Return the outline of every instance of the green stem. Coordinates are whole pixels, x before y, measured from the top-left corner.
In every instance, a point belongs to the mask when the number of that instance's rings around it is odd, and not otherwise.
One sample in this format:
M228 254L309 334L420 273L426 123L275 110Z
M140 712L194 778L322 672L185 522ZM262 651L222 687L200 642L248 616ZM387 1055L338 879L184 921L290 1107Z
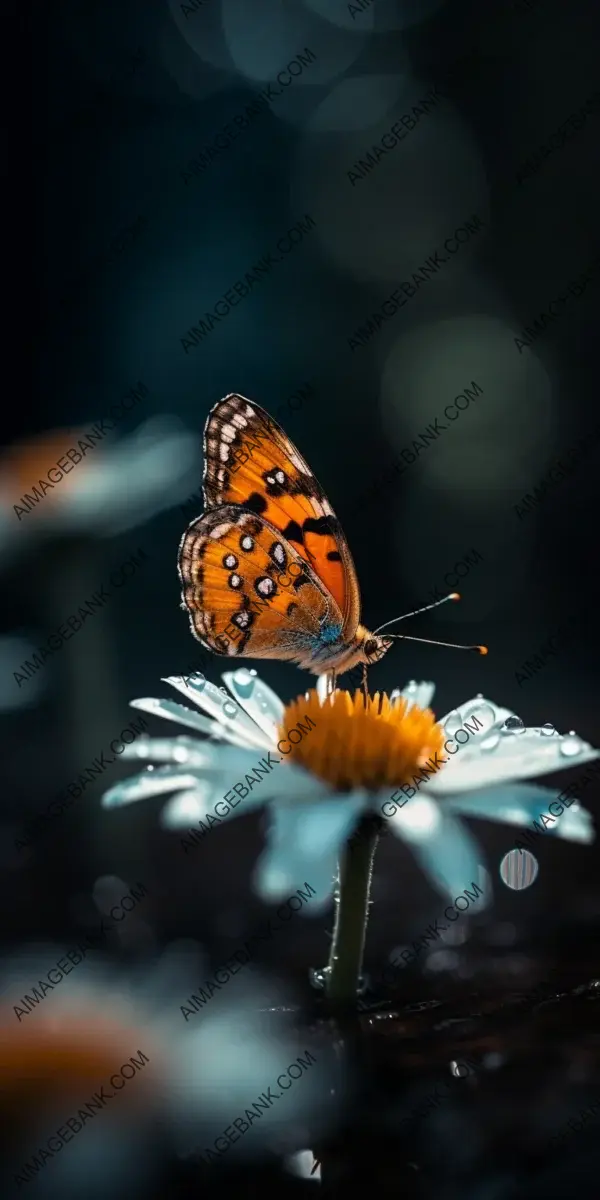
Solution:
M380 818L364 817L352 837L347 843L340 858L338 884L336 896L336 918L326 978L325 992L329 1001L343 1007L355 1005L362 971L373 863L381 825Z

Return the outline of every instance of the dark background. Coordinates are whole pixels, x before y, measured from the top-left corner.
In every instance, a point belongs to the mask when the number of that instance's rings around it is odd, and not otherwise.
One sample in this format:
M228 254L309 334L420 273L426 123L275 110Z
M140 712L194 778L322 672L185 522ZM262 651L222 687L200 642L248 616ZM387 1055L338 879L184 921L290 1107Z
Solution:
M89 427L138 379L147 385L150 398L119 430L120 437L154 414L171 414L200 436L209 408L226 392L239 391L275 413L310 463L343 523L360 579L365 623L371 628L428 600L431 588L462 591L462 602L410 622L414 635L490 646L488 658L409 643L397 645L370 674L370 686L390 690L412 677L436 679L438 715L479 692L514 709L528 725L549 722L600 743L594 562L597 552L597 363L598 271L522 353L514 342L598 257L598 11L592 3L454 3L381 0L353 17L339 0L206 2L186 18L178 4L155 0L79 4L72 0L18 12L11 45L21 73L6 106L15 131L9 143L6 315L5 443L26 442L47 430ZM182 935L199 939L216 958L244 936L261 915L248 883L262 839L262 817L233 821L188 859L157 822L161 799L107 814L98 807L105 780L62 817L24 863L10 854L16 827L44 806L128 719L129 698L168 694L160 676L193 671L198 653L180 605L175 553L184 527L195 514L173 502L169 510L122 536L35 541L36 511L17 524L21 544L2 557L3 840L7 865L1 881L6 955L23 942L73 937L98 876L142 881L170 899L148 903L158 946ZM494 916L532 939L563 917L598 918L598 849L547 840L537 851L538 882L524 893L505 888L498 875L499 860L515 841L510 827L476 823L497 892ZM379 963L438 910L439 903L400 844L387 839L378 852L367 959ZM138 545L149 547L151 562L93 622L47 663L34 684L15 689L15 637L40 646L60 620L49 597L59 575L64 612ZM317 226L188 354L179 340L306 213ZM476 213L483 228L361 348L348 342L397 286ZM189 175L189 164L283 67L308 47L317 57L204 171ZM298 978L326 959L331 918L302 922L272 950L273 966ZM400 452L475 379L483 391L444 435L378 495L372 492ZM346 172L441 80L438 104L354 187ZM514 509L581 440L587 452L522 520ZM286 701L306 687L298 669L268 662L259 671ZM568 621L543 669L520 686L515 674ZM546 157L539 151L574 113L583 123ZM482 560L448 584L443 577L475 550ZM315 390L296 412L286 410L288 398L307 382ZM7 521L20 495L3 488ZM584 804L597 813L598 787L592 784ZM201 453L189 492L201 483Z

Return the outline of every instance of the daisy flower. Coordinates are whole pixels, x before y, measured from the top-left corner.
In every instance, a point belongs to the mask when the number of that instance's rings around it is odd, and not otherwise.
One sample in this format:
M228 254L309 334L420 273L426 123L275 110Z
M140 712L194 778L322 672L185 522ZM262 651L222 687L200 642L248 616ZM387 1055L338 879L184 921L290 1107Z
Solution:
M202 712L168 699L145 698L132 701L132 706L176 722L205 737L139 738L122 756L159 763L111 788L102 799L106 808L173 791L162 818L166 828L189 828L196 823L204 833L222 821L266 805L270 817L266 848L255 869L255 889L267 902L282 899L308 880L316 893L304 913L327 906L337 885L337 912L332 955L335 962L340 942L354 947L347 952L346 995L364 949L364 925L359 933L356 912L363 906L366 914L374 848L383 825L407 844L434 886L452 899L473 881L482 878L482 851L460 817L479 817L526 827L555 800L553 791L525 780L596 759L600 753L574 734L560 735L550 726L526 728L517 715L479 695L437 721L429 707L435 690L432 682L410 683L401 690L364 699L363 692L327 691L326 676L321 676L316 687L286 706L253 670L242 669L222 674L233 700L205 679L170 677L166 681ZM546 832L571 841L590 842L594 836L589 813L574 803ZM349 929L344 929L343 911L349 912ZM487 888L480 906L490 902Z

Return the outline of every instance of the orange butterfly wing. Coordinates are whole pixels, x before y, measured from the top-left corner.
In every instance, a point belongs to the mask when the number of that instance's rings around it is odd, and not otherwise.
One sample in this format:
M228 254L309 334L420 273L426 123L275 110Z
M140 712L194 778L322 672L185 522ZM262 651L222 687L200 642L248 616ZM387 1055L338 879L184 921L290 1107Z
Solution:
M203 487L206 508L211 509L223 504L237 504L269 522L309 565L320 580L342 614L342 638L347 641L354 636L360 620L360 596L354 564L339 521L310 468L281 428L260 406L237 394L229 394L214 406L207 419L204 438L205 461Z
M323 653L323 627L327 625L338 638L342 628L342 614L311 568L277 529L255 514L236 505L224 505L208 511L191 523L181 540L178 563L183 590L183 605L188 610L192 633L209 649L221 654L284 659L312 667L319 652Z

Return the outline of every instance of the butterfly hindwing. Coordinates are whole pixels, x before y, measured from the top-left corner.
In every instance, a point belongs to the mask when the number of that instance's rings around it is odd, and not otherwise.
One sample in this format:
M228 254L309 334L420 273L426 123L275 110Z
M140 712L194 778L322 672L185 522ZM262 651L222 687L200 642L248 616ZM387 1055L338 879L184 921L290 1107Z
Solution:
M314 571L341 612L344 639L353 638L360 619L360 597L354 564L342 529L324 492L307 464L281 428L261 407L237 394L230 394L216 404L207 418L204 442L205 461L203 485L206 509L211 509L224 504L240 505L272 525Z
M209 510L190 524L181 541L178 562L184 604L189 613L192 632L209 650L232 656L277 658L297 662L308 661L323 646L323 633L331 639L341 634L342 618L338 608L309 565L275 527L253 512L235 505L223 505Z

